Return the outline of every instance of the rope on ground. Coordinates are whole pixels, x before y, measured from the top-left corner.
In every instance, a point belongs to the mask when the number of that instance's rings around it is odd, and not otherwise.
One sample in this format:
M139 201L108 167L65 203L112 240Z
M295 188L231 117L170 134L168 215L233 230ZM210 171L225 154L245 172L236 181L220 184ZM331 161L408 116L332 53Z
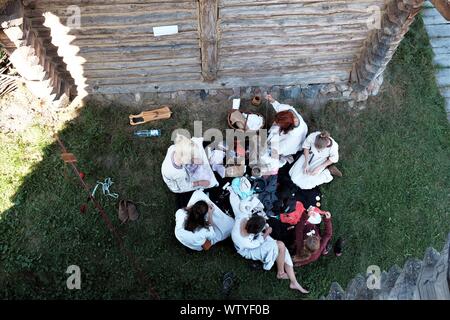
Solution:
M112 179L108 177L108 178L105 179L104 182L98 181L91 195L93 196L91 197L95 197L95 195L96 191L99 186L102 186L102 189L103 195L112 197L112 198L116 199L120 196L116 193L112 193L110 192L110 188L113 183Z
M142 283L149 283L148 292L151 298L159 300L160 299L159 295L153 287L147 275L145 275L133 254L125 247L123 240L119 235L115 229L109 217L106 213L103 207L99 204L91 193L89 187L81 177L80 172L74 162L68 162L72 168L75 174L78 178L82 186L87 192L94 205L100 214L107 227L110 231L117 242L124 255L128 258L132 265L138 277ZM68 154L67 150L62 142L59 137L55 133L55 138L59 145L63 153Z

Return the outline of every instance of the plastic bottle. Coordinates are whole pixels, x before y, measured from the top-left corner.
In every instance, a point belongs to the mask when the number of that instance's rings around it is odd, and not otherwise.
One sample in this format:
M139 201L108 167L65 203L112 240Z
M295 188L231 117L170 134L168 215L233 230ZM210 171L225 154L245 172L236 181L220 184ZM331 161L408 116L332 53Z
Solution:
M161 130L159 129L152 129L150 130L141 130L134 132L134 135L140 137L160 137L161 135Z

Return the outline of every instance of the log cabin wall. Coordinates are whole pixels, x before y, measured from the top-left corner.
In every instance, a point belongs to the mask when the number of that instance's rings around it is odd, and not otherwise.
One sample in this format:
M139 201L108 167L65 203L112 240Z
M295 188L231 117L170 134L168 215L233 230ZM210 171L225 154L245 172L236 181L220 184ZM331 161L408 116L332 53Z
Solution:
M74 79L83 77L87 94L110 94L154 92L171 92L181 90L219 89L254 86L280 86L348 83L352 65L359 55L370 32L368 23L375 12L369 8L376 6L382 10L385 6L385 0L175 0L29 0L24 2L27 15L34 19L37 27L44 23L50 31L50 41L59 48L59 53L70 67L77 56L80 65L73 66L71 72ZM67 8L75 5L81 9L81 28L68 28L64 25L72 13ZM178 25L179 34L155 37L152 27ZM58 31L66 29L71 49L64 48L69 42L58 41ZM45 23L49 15L60 19L60 25ZM41 29L39 33L46 37L49 30Z

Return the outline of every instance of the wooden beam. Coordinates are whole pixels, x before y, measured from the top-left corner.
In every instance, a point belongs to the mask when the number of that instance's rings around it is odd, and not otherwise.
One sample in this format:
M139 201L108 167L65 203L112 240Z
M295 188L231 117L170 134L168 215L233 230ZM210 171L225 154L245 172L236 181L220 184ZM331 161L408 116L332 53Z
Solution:
M218 34L217 30L218 16L218 4L219 0L199 0L199 40L200 40L202 76L204 81L213 81L217 78L218 62Z

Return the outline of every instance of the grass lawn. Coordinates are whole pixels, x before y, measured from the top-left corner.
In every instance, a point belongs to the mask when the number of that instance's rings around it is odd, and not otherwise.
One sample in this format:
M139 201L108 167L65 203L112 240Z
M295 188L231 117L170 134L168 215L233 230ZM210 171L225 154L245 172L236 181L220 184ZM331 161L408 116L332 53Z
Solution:
M394 264L402 265L408 257L421 257L430 244L440 250L450 228L450 132L444 109L444 102L435 84L428 41L420 19L402 43L387 72L383 92L377 97L370 99L365 110L349 110L341 104L331 104L318 115L306 119L311 129L326 127L340 144L341 161L339 165L345 176L323 187L324 198L322 207L331 211L334 217L335 236L344 236L347 240L346 252L341 258L328 257L297 271L301 284L312 290L309 296L301 296L288 289L288 282L276 280L274 270L267 272L250 270L247 262L236 253L230 240L205 253L190 253L179 244L173 234L175 209L174 198L161 180L160 167L170 141L170 134L174 128L192 128L194 120L203 120L204 128L226 125L225 116L229 103L191 107L175 104L173 119L144 126L140 128L162 128L162 138L134 138L128 122L128 114L137 110L108 106L87 106L59 135L69 149L78 157L78 166L86 175L86 181L91 185L107 177L113 177L113 191L138 203L142 217L136 222L121 226L117 217L116 201L103 197L98 197L129 248L137 258L162 298L198 299L219 299L223 272L233 271L240 279L232 298L274 299L318 298L326 293L332 281L338 281L343 287L358 273L364 273L369 265L377 265L386 270ZM91 205L85 215L80 214L79 208L86 200L86 196L69 170L66 176L58 146L52 141L48 130L33 127L20 136L0 135L0 194L0 298L134 299L147 298L148 284L140 282L127 258L122 254L100 217ZM80 266L82 274L82 290L69 291L66 287L67 267L74 264Z

